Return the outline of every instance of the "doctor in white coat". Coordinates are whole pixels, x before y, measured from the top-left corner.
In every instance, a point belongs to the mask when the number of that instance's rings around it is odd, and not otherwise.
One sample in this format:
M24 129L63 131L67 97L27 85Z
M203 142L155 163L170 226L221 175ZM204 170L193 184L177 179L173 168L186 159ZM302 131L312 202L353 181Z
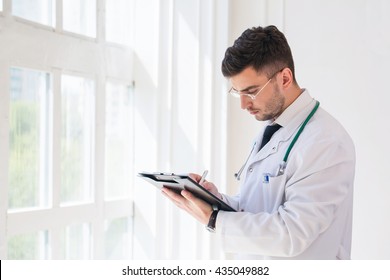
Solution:
M236 196L221 195L213 183L205 181L202 185L238 211L236 212L220 211L186 191L182 191L181 195L164 188L162 192L181 208L185 210L219 236L225 251L235 253L237 258L252 259L349 259L351 250L353 186L355 167L355 152L353 142L341 124L319 106L319 102L310 97L308 90L300 88L295 78L293 60L290 48L284 35L274 25L263 28L259 27L246 30L226 52L222 65L222 72L231 82L230 94L240 98L242 109L246 110L258 120L267 122L267 128L261 130L255 140L248 159L241 170L236 174L241 183L239 192ZM192 173L193 178L199 182L200 176Z

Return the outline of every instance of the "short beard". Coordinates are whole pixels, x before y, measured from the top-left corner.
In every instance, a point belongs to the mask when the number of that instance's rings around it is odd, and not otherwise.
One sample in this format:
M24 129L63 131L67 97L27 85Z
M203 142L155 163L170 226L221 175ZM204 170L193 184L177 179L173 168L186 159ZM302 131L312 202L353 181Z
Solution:
M274 93L272 99L268 102L267 103L265 107L265 114L261 116L257 116L256 114L255 118L259 121L261 121L274 120L281 115L284 109L285 99L285 97L281 92L277 84L276 83L273 87L273 89Z

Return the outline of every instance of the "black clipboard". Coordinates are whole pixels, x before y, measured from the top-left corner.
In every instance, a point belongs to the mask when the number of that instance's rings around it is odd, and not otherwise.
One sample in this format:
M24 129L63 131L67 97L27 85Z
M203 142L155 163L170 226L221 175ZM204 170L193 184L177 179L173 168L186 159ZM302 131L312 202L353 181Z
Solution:
M155 186L159 189L166 187L171 189L179 193L181 191L185 189L189 191L194 195L212 205L217 206L219 210L236 212L236 210L217 197L200 185L190 177L187 175L180 175L172 173L154 173L142 172L137 175Z

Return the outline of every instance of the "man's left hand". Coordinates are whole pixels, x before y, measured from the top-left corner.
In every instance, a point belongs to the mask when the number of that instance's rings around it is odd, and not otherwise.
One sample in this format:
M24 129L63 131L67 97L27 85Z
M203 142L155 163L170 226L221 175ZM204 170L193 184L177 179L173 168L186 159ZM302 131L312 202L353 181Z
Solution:
M182 190L180 194L168 188L162 188L162 193L172 201L180 208L184 210L198 220L201 224L207 225L209 221L212 211L212 206L204 201L196 197L190 192L186 190Z

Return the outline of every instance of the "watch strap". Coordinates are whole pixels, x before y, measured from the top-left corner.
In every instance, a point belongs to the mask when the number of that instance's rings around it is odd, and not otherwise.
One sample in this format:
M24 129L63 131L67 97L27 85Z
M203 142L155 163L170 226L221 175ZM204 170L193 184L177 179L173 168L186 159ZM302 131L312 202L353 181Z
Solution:
M206 229L211 232L215 232L216 228L216 221L219 210L217 208L216 210L214 209L210 216L208 224L207 223Z

